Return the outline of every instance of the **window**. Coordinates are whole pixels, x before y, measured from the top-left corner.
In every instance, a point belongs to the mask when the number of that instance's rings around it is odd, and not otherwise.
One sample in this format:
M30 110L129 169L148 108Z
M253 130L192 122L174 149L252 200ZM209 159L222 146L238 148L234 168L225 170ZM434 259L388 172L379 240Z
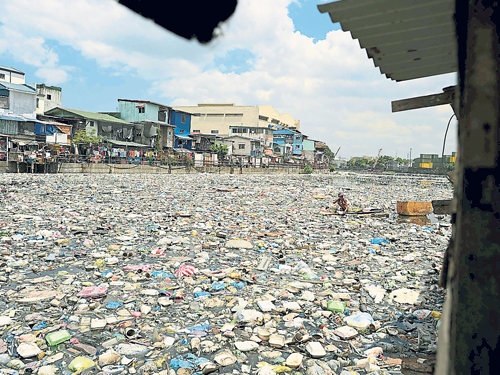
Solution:
M296 140L300 140L300 136L296 136L295 138Z
M185 124L184 123L186 122L186 115L185 114L181 114L181 123Z
M37 97L36 102L36 108L39 108L39 100Z
M300 149L300 145L296 145L295 148L296 149Z
M259 114L259 120L266 121L268 121L269 118L264 116L260 116Z
M238 149L245 149L245 144L243 143L239 143L238 145Z
M47 100L51 100L51 94L47 94Z
M199 130L192 130L193 133L201 133L201 131Z
M167 121L166 120L166 113L167 112L159 110L161 111L158 111L158 121L163 122Z
M211 130L211 134L218 134L219 132L219 130Z
M5 74L1 73L0 74L0 79L5 79Z
M144 107L139 107L138 109L138 113L145 113L145 107L143 106Z
M224 114L208 114L205 116L207 116L206 120L209 121L222 121L224 117Z
M179 129L179 133L182 134L184 134L184 129Z
M279 121L275 119L272 119L271 122L275 124L279 124Z

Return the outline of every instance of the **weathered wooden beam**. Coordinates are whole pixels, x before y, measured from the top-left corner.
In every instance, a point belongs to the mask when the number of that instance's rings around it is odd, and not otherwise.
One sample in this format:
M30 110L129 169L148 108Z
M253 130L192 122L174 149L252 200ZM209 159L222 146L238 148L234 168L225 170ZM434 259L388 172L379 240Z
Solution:
M450 90L442 93L406 99L399 100L391 102L392 108L392 112L397 112L409 110L429 107L442 105L449 104L453 104L454 96L454 90Z
M453 213L452 206L452 200L433 200L432 203L434 214L440 215L445 214L451 214Z
M422 357L415 358L417 357L411 358L402 358L401 369L402 374L407 375L422 375L433 374L435 367L436 362L436 358L435 354L430 356Z
M452 236L454 246L451 250L447 275L448 292L442 316L437 353L438 357L435 374L455 375L476 374L488 375L500 373L500 312L498 305L500 290L500 192L500 34L500 9L497 2L492 0L456 0L455 18L457 27L459 92L458 111L458 156L456 166L455 197L457 204Z

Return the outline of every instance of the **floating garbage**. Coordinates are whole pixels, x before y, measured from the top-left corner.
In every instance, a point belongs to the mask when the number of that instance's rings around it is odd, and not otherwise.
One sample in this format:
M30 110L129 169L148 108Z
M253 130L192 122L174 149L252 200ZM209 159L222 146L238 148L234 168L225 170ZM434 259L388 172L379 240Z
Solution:
M0 174L0 286L0 371L14 375L18 372L54 375L88 370L108 374L202 375L212 373L305 374L400 373L401 357L434 355L445 294L437 285L442 260L451 235L449 214L416 218L397 215L397 202L427 202L450 199L453 192L447 179L434 178L429 188L419 176L344 174L326 175L270 175L174 174L165 175L73 174L41 175ZM341 190L359 215L325 215Z

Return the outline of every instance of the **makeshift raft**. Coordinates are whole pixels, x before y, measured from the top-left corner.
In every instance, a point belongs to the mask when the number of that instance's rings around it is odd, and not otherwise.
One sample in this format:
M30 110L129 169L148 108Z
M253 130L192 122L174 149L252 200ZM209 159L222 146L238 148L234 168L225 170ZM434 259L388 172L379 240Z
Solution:
M325 210L323 210L319 213L323 215L327 215L342 216L347 215L364 216L373 217L371 216L384 217L389 217L389 212L385 212L381 209L371 208L370 209L366 209L355 211L344 213L336 212L332 212Z

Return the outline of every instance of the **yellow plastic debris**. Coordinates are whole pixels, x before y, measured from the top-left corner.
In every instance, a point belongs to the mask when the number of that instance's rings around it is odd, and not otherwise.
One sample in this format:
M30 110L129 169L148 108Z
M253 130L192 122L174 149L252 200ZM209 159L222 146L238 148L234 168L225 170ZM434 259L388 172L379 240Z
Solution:
M441 312L433 311L432 310L431 315L435 318L440 319L441 317Z
M92 360L86 357L80 356L72 360L68 367L70 370L75 371L81 371L85 370L94 366L95 364Z

